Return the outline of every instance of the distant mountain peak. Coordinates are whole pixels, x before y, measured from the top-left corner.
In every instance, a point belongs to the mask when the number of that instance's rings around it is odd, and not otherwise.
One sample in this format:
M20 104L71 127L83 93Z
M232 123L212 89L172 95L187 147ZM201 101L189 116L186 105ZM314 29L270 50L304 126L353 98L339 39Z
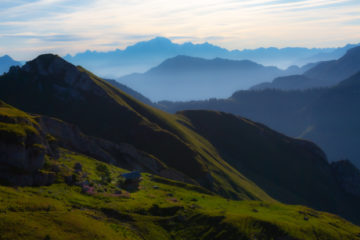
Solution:
M134 73L143 73L156 66L167 59L172 58L178 55L186 55L208 59L212 59L218 57L226 59L239 60L249 60L265 66L276 66L280 68L285 69L291 65L304 65L313 62L328 60L337 59L344 55L349 46L341 48L328 48L324 49L312 48L299 48L295 47L277 48L272 47L266 48L263 47L255 49L231 50L215 45L210 42L194 42L188 41L184 42L176 38L169 38L161 36L157 36L150 39L145 39L128 46L123 49L115 49L108 51L93 51L87 50L83 52L72 55L66 55L65 59L70 62L85 67L99 76L107 78L116 79Z
M1 57L0 58L0 76L3 73L7 72L10 68L12 66L17 66L21 65L21 63L14 60L8 55L7 54Z
M182 55L178 55L164 61L157 66L142 74L136 74L128 75L118 79L120 82L132 88L148 97L153 101L170 100L190 100L227 97L231 95L236 89L246 89L257 83L267 80L269 81L278 76L283 76L288 73L275 67L264 66L248 60L234 60L210 56L207 58L202 58Z
M169 58L164 61L163 60L163 64L165 62L170 62L182 60L193 60L206 61L205 59L198 57L194 57L186 55L177 55L177 56L170 58Z
M179 54L181 55L178 55L172 58L167 59L163 62L179 59L191 59L196 57L193 57L185 55Z
M171 43L173 42L169 39L165 37L159 36L156 37L148 41L148 42L152 42L167 43Z
M168 47L174 45L171 40L164 37L156 37L152 39L147 41L142 41L135 44L131 46L128 46L125 50L139 49L143 49L147 51L152 50L154 50L150 48L153 48L161 50L161 48Z
M174 67L179 68L186 66L195 67L194 64L198 65L201 64L199 67L203 66L203 64L210 64L214 65L215 68L220 67L216 64L232 64L236 65L241 68L241 67L248 66L246 67L253 66L261 66L261 65L249 60L236 60L217 57L209 59L185 55L177 55L177 56L167 59L164 61L158 66L152 69L154 69L166 66L174 65ZM179 65L179 64L183 64L184 65Z
M6 54L1 57L0 56L1 59L10 60L14 60L8 55Z

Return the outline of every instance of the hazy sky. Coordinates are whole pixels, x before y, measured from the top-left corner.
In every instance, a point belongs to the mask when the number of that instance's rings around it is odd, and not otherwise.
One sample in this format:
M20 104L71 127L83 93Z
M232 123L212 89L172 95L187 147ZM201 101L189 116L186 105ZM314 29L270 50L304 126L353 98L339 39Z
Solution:
M0 0L0 55L9 54L17 59L28 59L40 53L51 52L60 54L73 53L89 49L102 51L118 48L123 49L128 45L143 40L147 40L157 36L167 37L176 42L192 41L197 42L207 41L231 49L238 49L275 46L276 47L294 46L321 47L341 46L347 43L360 43L360 0Z

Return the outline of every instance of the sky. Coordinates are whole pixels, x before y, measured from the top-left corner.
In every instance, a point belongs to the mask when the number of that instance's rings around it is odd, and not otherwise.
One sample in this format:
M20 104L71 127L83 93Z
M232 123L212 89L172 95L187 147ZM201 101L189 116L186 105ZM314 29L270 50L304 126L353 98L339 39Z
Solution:
M169 37L172 41L179 43L190 41L196 43L208 42L230 49L239 49L265 47L286 47L290 46L309 47L333 47L360 42L360 0L180 0L25 0L0 0L0 55L8 54L18 60L27 60L36 56L41 53L51 52L63 55L68 53L72 54L88 50L106 51L116 49L122 49L139 41L148 40L157 36Z

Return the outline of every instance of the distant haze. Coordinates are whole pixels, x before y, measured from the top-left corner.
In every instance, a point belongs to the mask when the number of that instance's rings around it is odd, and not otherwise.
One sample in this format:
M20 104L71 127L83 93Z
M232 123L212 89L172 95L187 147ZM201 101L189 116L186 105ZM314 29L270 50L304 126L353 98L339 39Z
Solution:
M344 55L347 50L355 46L350 44L340 48L312 48L312 49L296 47L279 49L274 47L268 48L261 48L250 50L229 50L206 42L199 44L188 42L182 44L178 44L164 37L157 37L147 41L141 41L122 50L115 50L106 52L90 51L89 50L75 55L66 55L65 59L74 64L83 66L101 77L112 78L118 78L127 74L144 72L166 60L181 55L209 59L220 58L238 60L250 60L263 65L270 66L276 66L284 69L292 65L296 65L300 66L312 62L337 59Z
M230 60L218 58L210 60L200 58L185 56L178 56L167 60L143 74L130 74L117 80L155 101L164 100L172 100L178 101L229 97L235 90L246 89L256 84L266 81L270 81L276 77L293 74L301 73L302 69L296 68L285 71L274 67L267 67L248 60Z
M117 1L105 0L80 0L76 1L62 0L2 0L0 7L0 56L8 54L18 60L28 60L36 56L40 53L51 52L62 55L90 50L105 51L112 50L117 48L122 49L136 42L150 39L156 36L163 36L171 39L178 43L190 41L196 43L208 42L230 49L251 49L261 47L291 47L295 46L308 47L328 47L343 46L347 43L357 43L360 38L360 1L356 0L207 0L190 1L186 0L175 0L171 1L159 0L121 0Z

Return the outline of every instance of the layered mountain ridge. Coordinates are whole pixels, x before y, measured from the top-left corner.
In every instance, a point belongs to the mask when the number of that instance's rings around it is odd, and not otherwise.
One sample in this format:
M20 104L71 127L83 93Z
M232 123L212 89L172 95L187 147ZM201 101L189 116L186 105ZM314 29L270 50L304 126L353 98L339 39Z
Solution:
M15 106L30 112L53 116L78 125L86 134L107 139L116 143L128 142L141 150L153 155L167 165L182 172L202 185L226 195L230 194L235 197L239 193L251 198L261 198L261 195L266 196L259 188L255 187L254 193L247 196L254 184L244 178L241 174L237 172L218 156L215 149L202 137L177 122L177 117L160 111L139 102L115 88L105 81L87 72L83 68L78 68L53 55L43 55L21 68L14 68L0 80L1 90L1 98ZM218 181L209 168L214 168L231 177L223 182ZM250 188L242 192L239 182L243 182ZM22 92L19 98L18 91Z
M280 49L275 47L239 50L230 50L208 43L195 44L191 42L186 42L182 44L178 44L173 42L169 39L162 37L157 37L150 40L136 43L122 50L118 49L107 52L87 51L73 55L75 56L68 55L63 58L74 64L82 65L91 71L102 77L111 78L118 78L133 73L146 72L151 68L158 65L167 59L180 55L184 55L209 59L218 58L216 57L237 60L250 60L268 66L272 65L282 68L287 68L292 65L302 66L309 63L337 59L344 55L347 50L358 45L354 44L349 44L343 47L335 48L315 48L289 47Z
M271 83L262 83L251 88L255 90L259 90L269 88L287 90L305 89L323 87L329 87L334 86L346 79L350 77L360 71L360 47L355 47L348 50L345 55L337 60L328 61L324 61L319 63L315 66L311 68L301 75L291 76L282 77L274 79Z
M270 89L250 91L238 91L233 94L231 98L225 99L215 99L208 101L176 102L160 102L158 106L167 111L174 112L186 109L205 109L222 111L244 116L267 125L272 128L287 135L313 141L319 145L327 154L331 161L336 161L342 159L349 159L358 167L360 166L359 159L360 155L357 145L359 141L359 111L356 103L359 102L359 83L360 81L359 72L351 77L330 88L320 88L304 90L296 90L286 91L275 89Z
M0 98L14 106L28 112L55 117L76 125L87 135L113 142L108 144L96 143L103 150L116 158L116 153L111 153L108 146L114 146L126 143L132 145L148 159L152 159L149 164L157 163L162 167L170 170L168 177L183 176L184 180L200 185L217 194L237 199L254 199L273 202L275 198L288 203L305 204L319 209L333 212L357 221L356 196L345 194L333 174L330 166L321 150L311 143L286 137L260 124L224 113L203 111L185 112L173 115L161 111L138 101L82 68L73 66L57 56L48 54L39 57L20 68L15 66L6 74L0 78ZM143 164L144 170L160 174L149 167ZM126 166L124 162L119 161L120 166L137 169L137 166ZM331 197L334 201L323 202ZM180 174L170 174L172 170ZM316 184L310 179L316 179ZM220 127L222 131L215 131ZM57 137L61 139L61 133ZM271 145L272 140L275 144Z
M275 77L294 74L303 72L299 68L284 70L269 66L264 66L248 60L231 60L219 58L209 59L211 60L200 58L181 55L166 60L159 65L142 74L132 74L119 78L118 81L138 91L149 98L153 101L166 100L191 100L227 97L231 95L235 89L247 89L257 83L273 80Z

